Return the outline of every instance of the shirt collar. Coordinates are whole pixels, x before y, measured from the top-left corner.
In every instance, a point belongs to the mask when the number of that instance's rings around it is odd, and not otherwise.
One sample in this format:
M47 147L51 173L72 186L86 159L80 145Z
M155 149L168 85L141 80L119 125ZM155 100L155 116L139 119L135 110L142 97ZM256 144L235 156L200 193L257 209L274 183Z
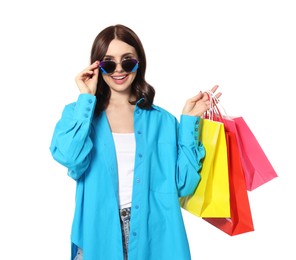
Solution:
M159 107L153 104L152 104L151 108L156 110L159 111L160 111ZM144 100L144 98L140 98L136 103L136 106L141 109L141 108L137 105Z

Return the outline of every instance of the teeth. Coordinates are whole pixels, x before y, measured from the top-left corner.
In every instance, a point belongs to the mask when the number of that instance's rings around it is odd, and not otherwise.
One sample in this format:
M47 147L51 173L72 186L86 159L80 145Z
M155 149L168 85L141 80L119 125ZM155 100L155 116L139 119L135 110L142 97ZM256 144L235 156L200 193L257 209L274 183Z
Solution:
M125 78L125 76L121 76L115 77L113 75L113 78L117 80L121 80L121 79Z

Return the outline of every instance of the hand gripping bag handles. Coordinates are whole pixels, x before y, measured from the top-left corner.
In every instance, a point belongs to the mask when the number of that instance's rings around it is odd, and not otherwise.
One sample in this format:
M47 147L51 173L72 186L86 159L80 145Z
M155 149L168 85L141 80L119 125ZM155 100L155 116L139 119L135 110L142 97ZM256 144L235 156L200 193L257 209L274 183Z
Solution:
M224 123L214 121L203 117L200 122L200 139L205 148L206 154L204 159L202 168L200 173L201 179L195 191L192 195L180 198L181 207L193 214L200 217L219 217L230 218L230 195L228 175L228 167L227 150Z

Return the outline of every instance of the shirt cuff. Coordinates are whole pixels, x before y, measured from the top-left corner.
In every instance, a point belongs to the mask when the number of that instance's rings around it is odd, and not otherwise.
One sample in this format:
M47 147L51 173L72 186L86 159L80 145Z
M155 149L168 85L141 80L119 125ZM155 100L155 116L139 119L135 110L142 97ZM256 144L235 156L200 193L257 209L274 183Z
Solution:
M75 108L75 114L77 119L88 120L92 119L93 114L96 106L96 96L89 94L80 94L76 103Z
M198 132L200 120L202 118L195 116L181 115L179 133L179 142L183 144L192 144L196 142L198 138Z

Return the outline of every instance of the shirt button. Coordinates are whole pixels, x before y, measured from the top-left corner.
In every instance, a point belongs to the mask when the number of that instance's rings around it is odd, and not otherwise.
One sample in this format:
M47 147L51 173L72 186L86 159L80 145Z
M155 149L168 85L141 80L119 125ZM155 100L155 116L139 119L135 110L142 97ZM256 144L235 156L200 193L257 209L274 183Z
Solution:
M139 134L143 133L139 130L136 132Z
M140 183L140 179L139 178L135 181L138 183Z
M134 235L132 236L137 236L137 233L135 232L131 233Z
M139 156L141 159L143 155L141 154L139 154Z
M90 117L89 116L89 115L85 113L84 116L86 118Z
M91 104L93 101L90 99L87 101Z
M139 209L139 205L135 205L135 208L138 209Z

